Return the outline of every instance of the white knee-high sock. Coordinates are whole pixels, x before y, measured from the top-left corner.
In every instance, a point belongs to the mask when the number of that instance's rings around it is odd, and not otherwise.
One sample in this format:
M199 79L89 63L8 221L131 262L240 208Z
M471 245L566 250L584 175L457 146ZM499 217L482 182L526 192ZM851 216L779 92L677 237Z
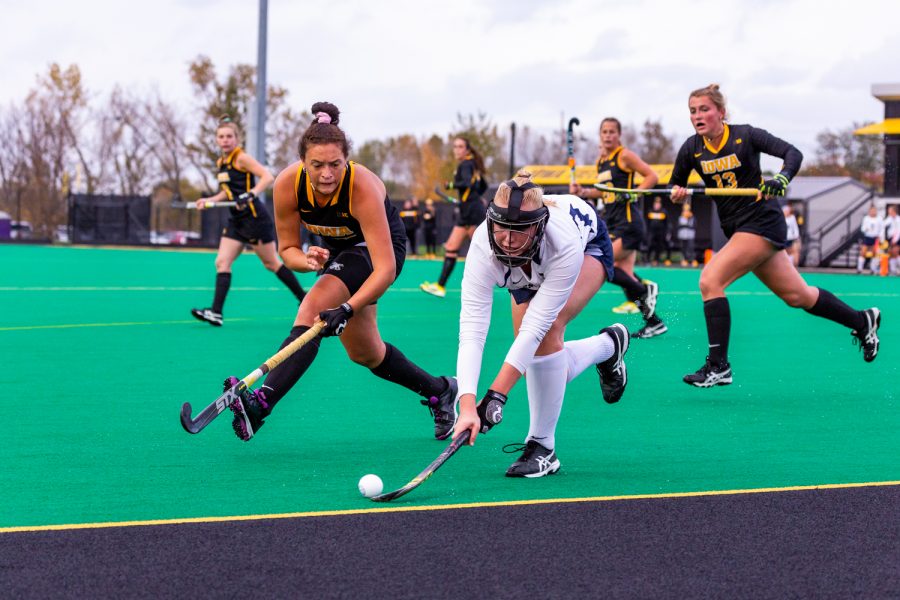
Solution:
M864 267L865 263L865 258L861 256L859 258L858 256L857 267L857 271L862 271Z
M564 350L550 355L535 357L527 368L526 381L530 414L530 427L526 441L532 439L549 449L553 449L555 445L555 431L559 418L566 388L566 378L565 373L567 365L566 351Z
M564 345L564 351L566 355L568 365L566 383L568 383L588 367L609 359L615 351L615 345L608 333L602 334L579 340L567 341Z

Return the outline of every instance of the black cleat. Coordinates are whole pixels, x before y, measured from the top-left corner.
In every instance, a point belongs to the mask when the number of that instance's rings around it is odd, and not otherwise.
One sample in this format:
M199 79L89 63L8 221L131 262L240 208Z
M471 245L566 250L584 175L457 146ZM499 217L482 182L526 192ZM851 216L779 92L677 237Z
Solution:
M706 362L699 370L692 374L685 375L682 380L686 383L698 387L711 387L717 385L727 385L732 383L732 371L728 362L720 365L713 364L707 356Z
M208 309L192 309L191 314L199 320L204 321L214 326L222 326L223 322L222 314L215 312L211 309L207 308Z
M506 477L520 477L535 478L556 473L560 468L560 463L554 451L546 448L535 440L528 440L526 444L511 444L504 448L504 452L510 453L524 451L519 459L510 466L506 472Z
M600 334L607 333L613 340L615 347L613 355L607 360L596 365L599 376L602 395L605 402L612 404L618 402L625 390L627 383L627 373L624 356L628 349L630 343L627 329L623 324L617 323L601 330Z
M264 418L270 414L271 410L266 400L265 393L261 390L252 390L244 389L239 395L239 397L230 407L234 415L232 426L237 437L244 441L249 441L264 423ZM228 390L241 381L234 377L228 377L224 383L224 389Z
M661 335L666 332L668 329L664 322L656 316L647 321L644 327L630 334L632 338L640 338L645 339Z
M852 331L854 345L858 344L863 352L863 357L866 362L872 362L876 357L878 353L880 342L877 333L878 328L880 327L881 316L879 308L871 308L862 311L865 322L865 328L862 332Z
M654 316L657 303L658 291L658 286L655 282L647 280L642 280L646 288L645 294L635 301L636 306L638 307L645 320L649 320Z
M427 406L433 417L434 421L434 435L436 439L443 440L450 436L453 430L457 417L457 396L458 388L456 378L452 377L441 377L447 382L448 386L444 392L438 397L433 396L420 402L424 405Z

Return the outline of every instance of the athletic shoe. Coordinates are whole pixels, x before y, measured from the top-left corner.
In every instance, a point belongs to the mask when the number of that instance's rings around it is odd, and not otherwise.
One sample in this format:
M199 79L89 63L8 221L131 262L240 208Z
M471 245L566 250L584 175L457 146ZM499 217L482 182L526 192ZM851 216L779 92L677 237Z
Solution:
M634 302L626 301L621 304L611 309L613 313L620 314L636 314L640 312L637 306Z
M604 401L611 404L618 402L625 390L627 383L627 371L624 358L629 346L629 336L627 328L622 324L618 323L600 330L600 334L607 333L612 339L614 343L614 353L610 358L596 365L597 370L600 380L601 391Z
M560 463L554 451L546 448L535 440L528 440L526 444L512 444L504 447L504 452L510 453L522 451L520 458L510 466L506 472L506 477L520 477L535 478L553 474L559 471Z
M214 311L208 308L206 309L192 309L191 314L197 319L218 327L223 325L223 321L222 314Z
M425 292L432 295L437 297L444 298L446 294L445 287L435 283L424 282L420 285L420 289Z
M685 375L682 380L686 383L698 387L711 387L717 385L727 385L732 383L732 371L728 362L721 365L712 364L708 356L705 363L699 370L692 374Z
M249 441L264 423L264 418L270 414L270 408L266 400L265 393L261 390L252 390L244 389L230 407L234 415L232 426L237 437L244 441ZM223 384L225 392L241 381L235 377L228 377Z
M443 440L450 436L453 430L457 417L457 404L456 400L458 388L456 378L452 377L442 377L448 384L447 389L438 397L433 396L427 399L424 399L420 402L427 407L433 416L434 422L434 435L436 439Z
M871 308L863 311L863 316L865 320L865 328L862 332L852 331L854 345L858 344L863 352L863 357L866 362L871 362L876 358L880 344L877 331L880 326L881 316L879 308Z
M658 292L658 286L655 282L647 280L642 280L646 287L646 291L642 297L638 299L635 303L646 320L650 319L654 316L657 302Z
M631 333L631 338L641 338L645 339L657 336L667 332L668 328L662 320L657 317L655 317L646 322L646 324L639 330Z

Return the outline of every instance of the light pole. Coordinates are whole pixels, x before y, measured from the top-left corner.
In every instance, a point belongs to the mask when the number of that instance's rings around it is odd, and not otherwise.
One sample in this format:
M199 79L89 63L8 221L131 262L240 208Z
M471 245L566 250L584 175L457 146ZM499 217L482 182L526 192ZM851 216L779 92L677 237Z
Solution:
M266 118L267 76L267 0L259 0L258 56L257 61L256 94L256 113L255 117L256 139L255 155L262 164L267 165L267 160L265 149L266 136L265 131Z

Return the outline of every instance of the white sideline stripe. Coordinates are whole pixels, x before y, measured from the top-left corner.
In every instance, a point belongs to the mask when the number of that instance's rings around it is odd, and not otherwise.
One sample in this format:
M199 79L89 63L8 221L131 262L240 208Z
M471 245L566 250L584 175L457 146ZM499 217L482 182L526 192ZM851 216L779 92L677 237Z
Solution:
M159 291L166 292L189 291L210 291L215 288L208 286L176 286L172 287L162 286L0 286L0 292L23 292L48 291L52 292L109 291ZM900 292L838 292L838 297L852 297L893 298L900 297ZM267 291L276 291L283 292L284 287L239 287L235 286L230 288L231 291L249 291L254 292ZM775 295L770 291L729 291L726 296L770 296ZM700 290L688 291L664 291L660 296L700 296ZM419 294L423 293L420 288L392 288L387 291L391 293L408 293ZM620 289L601 289L598 294L618 295L622 293ZM447 288L448 293L459 293L461 289Z
M688 498L829 490L875 487L890 487L900 485L900 481L877 481L869 482L756 488L646 494L631 494L607 496L500 501L430 505L404 506L265 514L125 521L0 527L0 534L9 533L111 528L143 526L175 525L201 523L231 522L339 516L384 513L435 511L499 507L631 501L638 500L666 500Z
M107 323L82 323L72 324L38 325L0 327L0 332L9 331L41 330L56 329L90 328L95 327L117 327L140 326L172 325L181 324L193 324L199 322L195 319L188 320L156 321L121 322ZM285 320L280 317L271 317L269 318L229 318L227 322L263 321L261 320Z

